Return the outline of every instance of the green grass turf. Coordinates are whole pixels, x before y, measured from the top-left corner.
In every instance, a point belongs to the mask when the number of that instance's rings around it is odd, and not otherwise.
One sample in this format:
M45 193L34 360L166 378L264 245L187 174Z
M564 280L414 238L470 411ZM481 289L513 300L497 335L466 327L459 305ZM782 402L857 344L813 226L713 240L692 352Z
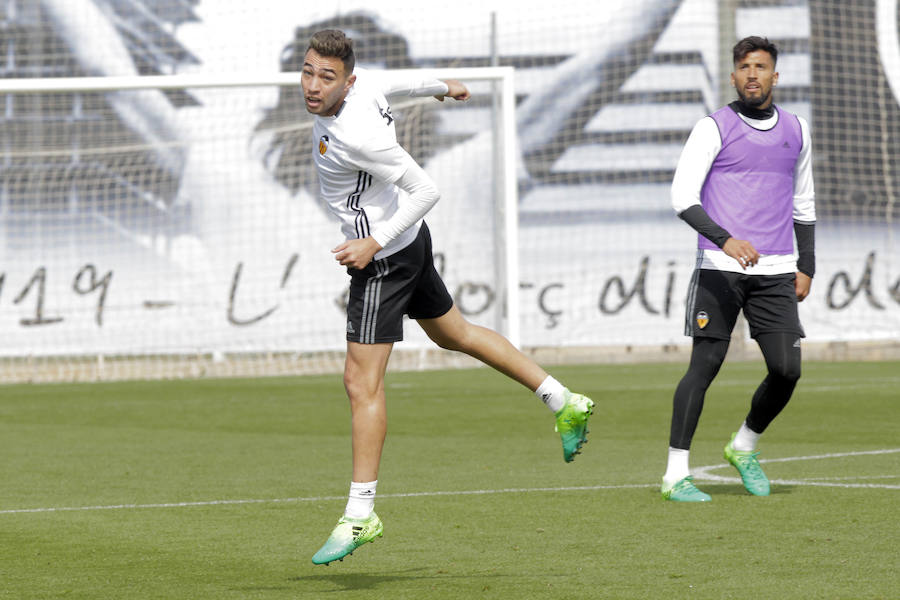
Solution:
M309 562L343 510L350 474L349 412L339 376L267 379L0 387L0 598L182 598L186 599L375 598L897 598L900 452L764 464L771 478L799 482L774 486L770 498L751 498L738 483L698 483L714 497L708 505L663 503L656 488L665 465L672 391L685 365L604 366L551 368L558 378L597 401L589 444L573 464L564 464L550 413L527 391L488 369L388 374L389 432L380 475L377 509L385 524L385 537L328 568ZM807 363L794 399L762 439L763 459L899 448L900 363ZM723 464L721 449L743 418L764 368L758 363L727 363L709 391L692 452L692 467ZM799 481L813 479L833 484L868 483L882 487L814 487ZM484 492L479 493L404 495L419 492ZM19 513L38 508L77 509ZM208 504L239 499L260 502ZM733 477L730 467L712 471Z

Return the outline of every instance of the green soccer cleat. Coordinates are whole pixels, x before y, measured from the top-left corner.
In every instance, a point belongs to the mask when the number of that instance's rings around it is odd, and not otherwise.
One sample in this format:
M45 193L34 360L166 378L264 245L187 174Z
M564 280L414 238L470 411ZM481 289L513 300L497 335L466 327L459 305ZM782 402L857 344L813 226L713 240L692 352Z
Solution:
M770 484L768 479L761 467L757 458L759 452L743 451L738 451L733 448L733 441L736 433L732 433L731 441L724 447L724 458L738 470L746 490L751 494L757 496L767 496L770 492Z
M661 490L662 499L666 500L680 502L707 502L711 501L711 496L701 491L693 484L691 475L676 482L673 486L668 486L663 482Z
M592 413L594 404L590 398L579 394L574 394L565 389L566 403L559 411L555 413L556 421L555 430L560 434L565 462L571 462L576 454L580 454L580 447L587 441L586 437L588 432L587 425L588 420Z
M367 519L353 519L346 517L341 518L325 543L311 559L314 564L327 564L336 560L342 560L346 556L352 554L355 549L368 542L373 542L375 538L383 536L383 524L377 515L373 512Z

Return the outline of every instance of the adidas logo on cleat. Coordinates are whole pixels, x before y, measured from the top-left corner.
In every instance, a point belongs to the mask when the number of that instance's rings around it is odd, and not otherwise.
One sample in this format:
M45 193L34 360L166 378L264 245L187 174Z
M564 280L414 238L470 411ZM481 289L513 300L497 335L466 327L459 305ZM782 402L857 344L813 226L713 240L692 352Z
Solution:
M374 511L368 519L360 520L342 517L323 546L315 554L312 559L313 564L327 564L335 560L340 561L347 556L351 555L358 547L383 535L383 525Z

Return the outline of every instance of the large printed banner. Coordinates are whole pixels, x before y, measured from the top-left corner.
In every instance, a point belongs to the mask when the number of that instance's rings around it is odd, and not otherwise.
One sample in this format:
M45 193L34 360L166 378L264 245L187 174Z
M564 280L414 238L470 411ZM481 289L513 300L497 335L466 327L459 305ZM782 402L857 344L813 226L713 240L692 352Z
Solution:
M695 260L696 234L669 209L668 186L681 146L694 122L721 104L710 78L720 77L716 0L624 0L600 4L586 0L509 12L502 2L464 2L449 9L399 2L403 10L359 12L351 1L340 15L313 14L303 3L268 0L249 13L245 2L218 0L168 17L175 33L135 40L139 26L127 28L130 1L50 0L30 4L20 26L43 22L54 35L59 56L49 56L43 27L34 32L41 43L16 45L18 63L45 64L48 76L58 76L59 63L76 65L73 75L163 72L171 65L140 62L157 55L197 71L297 71L309 33L321 27L344 27L357 39L361 64L391 68L487 65L489 11L498 12L500 61L517 69L520 214L519 236L521 341L524 346L683 345L685 296ZM0 145L0 354L9 356L266 352L312 352L343 349L347 276L329 251L340 242L338 225L319 205L308 153L312 150L296 88L115 94L99 100L49 96L10 100ZM784 43L777 100L809 118L813 132L818 205L817 270L811 295L800 308L809 341L900 340L900 90L897 1L814 1L740 10L740 26ZM467 106L424 104L394 106L402 142L436 180L443 197L429 217L437 263L461 311L476 323L502 326L501 268L494 247L497 221L490 100L483 94ZM431 345L420 330L409 323L406 345ZM479 26L459 27L460 14Z
M82 354L230 352L313 351L343 348L346 276L327 251L336 243L331 222L310 229L297 246L234 251L212 260L207 249L181 255L186 264L151 270L152 253L126 260L96 252L9 265L2 274L2 323L5 354ZM523 244L520 292L523 346L587 345L667 345L683 343L684 299L693 264L694 233L673 215L667 219L626 224L594 224L523 230L524 236L549 236L553 241L541 245ZM900 336L900 275L888 229L876 226L848 228L825 225L818 227L818 270L811 295L801 306L801 315L809 341L894 340ZM478 267L470 256L468 268L457 269L453 254L444 250L445 231L439 220L432 223L438 263L460 309L472 320L492 326L499 300L491 269ZM570 245L569 239L601 239L615 233L618 247L602 244ZM419 329L409 326L407 343L429 345Z

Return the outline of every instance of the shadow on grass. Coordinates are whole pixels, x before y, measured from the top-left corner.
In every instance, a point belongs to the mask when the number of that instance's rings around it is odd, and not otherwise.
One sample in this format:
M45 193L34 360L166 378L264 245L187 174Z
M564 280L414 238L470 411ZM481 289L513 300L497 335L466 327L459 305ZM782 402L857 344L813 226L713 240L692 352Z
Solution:
M475 574L469 573L456 575L442 571L430 571L425 568L403 570L377 574L359 573L320 573L289 578L291 582L322 582L334 585L335 589L321 592L321 593L364 590L374 590L387 583L416 581L443 581L456 579L483 578L518 578L518 575L485 572Z
M411 569L406 571L375 574L361 573L321 573L290 578L291 582L325 582L334 585L336 589L331 591L362 590L372 590L386 583L434 578L440 577L432 574L424 573L425 569Z
M278 586L248 586L237 588L232 588L232 591L245 592L275 592L295 589L294 583L322 583L331 584L335 589L316 589L315 593L325 593L349 591L373 590L386 583L428 579L428 575L414 573L422 570L412 570L406 573L388 573L378 574L356 573L344 573L336 572L290 577L288 580L289 584Z
M742 484L713 484L701 482L697 486L712 495L742 496L753 497L744 487ZM791 494L794 490L795 486L791 485L780 484L771 486L770 495Z

